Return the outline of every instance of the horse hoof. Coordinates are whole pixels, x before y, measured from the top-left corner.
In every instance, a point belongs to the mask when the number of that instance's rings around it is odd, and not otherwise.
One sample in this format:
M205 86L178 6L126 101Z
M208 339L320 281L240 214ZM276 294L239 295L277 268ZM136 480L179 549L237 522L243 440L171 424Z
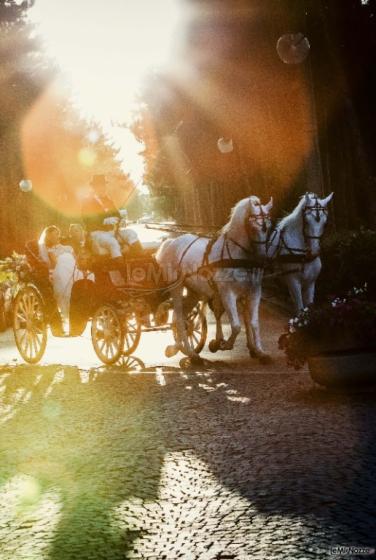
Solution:
M254 359L258 357L258 356L255 350L251 349L253 350L249 350L249 353L250 357Z
M186 370L190 368L191 364L190 360L188 357L184 357L179 361L179 365L182 370Z
M191 363L196 365L199 364L201 364L205 361L197 354L195 355L193 355L190 359Z
M264 354L259 356L258 355L259 362L263 365L267 365L273 363L273 360L270 355L266 354Z
M189 370L194 366L201 365L205 362L204 361L200 356L196 355L191 357L186 356L180 360L179 364L182 370Z
M219 350L220 344L217 340L214 339L209 342L209 348L210 352L215 353Z
M174 345L170 345L166 347L165 352L165 356L168 358L170 358L174 356L178 353L178 350L176 346Z

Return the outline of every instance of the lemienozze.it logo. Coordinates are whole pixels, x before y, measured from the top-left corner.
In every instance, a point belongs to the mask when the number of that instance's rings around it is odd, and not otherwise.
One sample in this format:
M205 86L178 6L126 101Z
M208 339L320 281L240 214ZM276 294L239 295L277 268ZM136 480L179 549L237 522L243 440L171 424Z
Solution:
M343 546L337 545L339 546L334 546L330 548L330 554L334 556L349 556L362 555L367 556L375 554L375 548L366 547L358 546Z

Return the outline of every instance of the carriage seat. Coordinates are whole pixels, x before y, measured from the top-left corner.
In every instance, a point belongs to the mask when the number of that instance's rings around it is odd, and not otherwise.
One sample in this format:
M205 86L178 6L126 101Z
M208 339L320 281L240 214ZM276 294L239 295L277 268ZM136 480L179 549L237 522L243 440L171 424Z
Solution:
M25 248L25 254L27 261L33 272L39 276L44 276L47 280L49 277L49 270L47 264L40 258L39 254L39 250L38 241L33 240L26 243Z
M42 295L48 319L53 336L62 336L64 335L61 316L58 309L49 275L49 270L47 264L39 257L39 250L38 241L34 240L25 243L25 255L28 263L31 269L32 281L40 291Z

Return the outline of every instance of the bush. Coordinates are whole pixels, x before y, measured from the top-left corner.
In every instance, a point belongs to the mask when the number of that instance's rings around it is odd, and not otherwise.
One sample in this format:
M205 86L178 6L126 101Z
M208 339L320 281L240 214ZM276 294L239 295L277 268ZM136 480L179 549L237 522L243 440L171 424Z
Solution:
M300 312L297 317L290 319L286 332L279 337L279 346L285 353L287 357L287 363L298 369L303 366L307 359L312 356L328 352L345 352L357 350L376 350L376 302L368 300L367 286L360 288L355 287L344 297L336 297L331 300L325 300L321 303L311 305Z
M327 296L348 292L354 286L361 286L367 283L369 298L376 301L376 231L361 228L360 230L337 232L324 238L322 244L322 270L317 282L317 299L322 300Z

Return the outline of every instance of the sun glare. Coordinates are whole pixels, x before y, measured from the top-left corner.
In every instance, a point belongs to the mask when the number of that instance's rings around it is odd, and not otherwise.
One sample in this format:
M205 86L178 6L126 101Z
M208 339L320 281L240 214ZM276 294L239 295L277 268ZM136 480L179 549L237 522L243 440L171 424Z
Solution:
M47 52L57 63L72 92L72 97L82 116L99 122L113 136L116 144L121 134L112 130L113 122L129 123L137 106L137 94L146 76L159 68L166 69L171 62L173 54L177 47L178 31L182 13L182 0L108 0L104 2L89 0L37 0L30 12L30 18L36 24ZM131 158L135 167L140 167L136 153L131 154L128 140L128 172ZM140 146L135 142L133 151L140 151Z

